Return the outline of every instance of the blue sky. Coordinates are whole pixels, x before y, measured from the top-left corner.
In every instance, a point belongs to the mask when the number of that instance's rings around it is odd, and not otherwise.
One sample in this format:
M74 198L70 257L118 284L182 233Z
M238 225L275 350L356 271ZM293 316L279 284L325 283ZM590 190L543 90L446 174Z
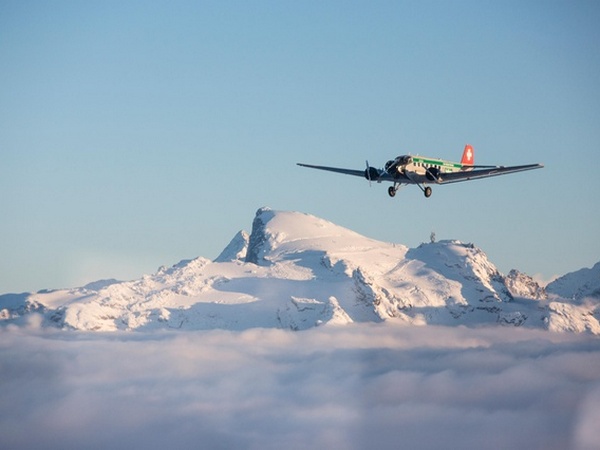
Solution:
M61 2L1 1L0 12L0 293L75 286L102 278L130 279L196 255L215 258L239 229L249 230L256 210L262 206L311 213L377 239L416 246L434 231L439 239L458 239L478 244L503 273L514 268L546 278L591 265L600 260L600 216L597 159L600 154L600 5L596 2L539 1L309 2L275 1L241 2ZM543 162L544 170L435 188L431 199L425 199L416 187L404 187L393 200L386 195L387 186L297 167L296 161L361 169L366 158L374 166L405 152L458 160L467 141L475 147L477 163L507 165Z

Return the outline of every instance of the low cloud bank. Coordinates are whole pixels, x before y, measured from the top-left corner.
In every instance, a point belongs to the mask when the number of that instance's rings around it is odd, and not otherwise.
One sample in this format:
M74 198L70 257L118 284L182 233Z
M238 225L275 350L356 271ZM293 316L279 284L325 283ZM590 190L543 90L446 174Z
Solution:
M387 323L318 328L303 332L257 329L240 332L228 331L94 334L9 328L0 330L0 432L4 448L18 449L33 448L242 448L257 449L350 448L498 448L593 449L600 440L600 339L588 335L558 334L532 330L496 328L405 327Z

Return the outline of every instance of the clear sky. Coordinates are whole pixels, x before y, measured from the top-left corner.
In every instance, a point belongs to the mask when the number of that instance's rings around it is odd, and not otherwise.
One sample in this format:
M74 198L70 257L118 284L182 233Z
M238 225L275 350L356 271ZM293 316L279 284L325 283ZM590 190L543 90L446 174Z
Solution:
M438 239L458 239L477 244L504 273L515 268L547 279L600 261L600 171L600 3L593 1L338 1L101 2L4 0L0 2L0 293L76 286L102 278L132 279L188 257L215 258L239 229L249 230L256 210L262 206L311 213L377 239L416 246L435 232ZM388 197L385 184L369 186L366 180L296 167L298 162L362 169L367 158L374 167L399 154L411 153L458 160L466 142L474 145L477 163L509 165L542 162L543 170L436 188L427 200L415 186L403 188L393 200Z

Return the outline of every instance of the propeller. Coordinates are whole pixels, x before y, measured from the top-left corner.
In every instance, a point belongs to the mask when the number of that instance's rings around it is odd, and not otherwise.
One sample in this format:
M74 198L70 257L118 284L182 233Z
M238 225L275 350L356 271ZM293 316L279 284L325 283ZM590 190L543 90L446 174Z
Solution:
M369 165L368 159L366 162L366 169L364 173L365 178L369 181L369 185L371 186L372 181L376 181L379 182L381 174L379 170Z
M369 163L367 159L366 162L366 169L364 172L365 179L366 178L369 182L370 187L373 180L379 182L381 174L379 170L369 165Z

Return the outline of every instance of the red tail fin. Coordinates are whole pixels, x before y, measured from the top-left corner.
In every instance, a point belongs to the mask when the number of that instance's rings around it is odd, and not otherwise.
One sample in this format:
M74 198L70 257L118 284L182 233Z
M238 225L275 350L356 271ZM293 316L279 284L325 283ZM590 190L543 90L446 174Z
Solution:
M474 165L474 151L472 146L468 144L467 144L464 149L463 156L462 154L461 164L466 165Z

